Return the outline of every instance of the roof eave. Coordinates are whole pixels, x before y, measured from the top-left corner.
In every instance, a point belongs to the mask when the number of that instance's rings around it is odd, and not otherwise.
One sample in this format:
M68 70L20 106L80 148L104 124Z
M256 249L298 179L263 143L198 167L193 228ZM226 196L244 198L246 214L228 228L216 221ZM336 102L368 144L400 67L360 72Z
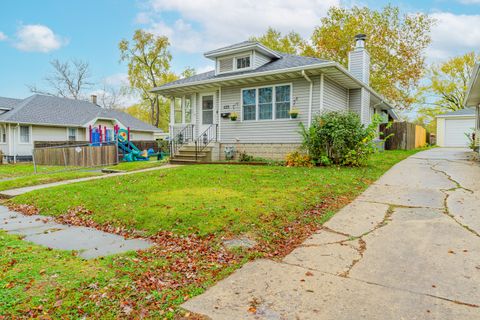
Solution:
M474 91L480 92L480 63L476 63L472 72L472 75L464 102L465 106L469 107L470 106L475 106L480 103L480 101L472 101L472 95Z
M243 46L225 50L214 50L204 53L204 57L211 59L214 59L220 56L224 55L228 55L238 53L247 50L257 50L273 58L281 58L281 56L276 52L264 46L259 43L253 43L255 44L250 44Z

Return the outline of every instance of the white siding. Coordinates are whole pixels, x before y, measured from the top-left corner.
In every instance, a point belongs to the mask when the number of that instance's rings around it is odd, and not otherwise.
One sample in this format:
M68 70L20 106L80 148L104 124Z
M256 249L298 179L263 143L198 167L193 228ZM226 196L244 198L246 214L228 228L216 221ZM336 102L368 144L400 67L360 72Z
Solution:
M140 141L146 140L147 141L154 140L154 135L152 132L148 132L134 131L133 130L129 133L131 133L131 140Z
M231 58L224 58L218 59L218 67L219 73L221 73L233 71L233 57L229 57Z
M226 143L240 142L241 143L297 143L301 142L299 123L302 122L306 125L308 118L308 108L310 84L303 78L298 78L290 81L262 83L257 85L258 86L282 84L287 83L291 83L293 92L292 97L296 101L295 108L299 109L300 114L297 119L261 120L263 121L232 121L229 119L221 119L221 142ZM241 92L242 86L237 86L233 87L222 87L222 106L235 106L234 111L238 113L241 118Z
M369 85L370 65L370 56L366 50L356 50L358 51L353 51L349 53L349 64L348 68L354 77L363 82Z
M332 111L348 111L348 101L349 99L348 94L348 90L344 88L336 83L330 80L325 77L324 80L324 108L325 112Z
M270 62L271 60L270 58L266 56L261 53L257 52L255 52L254 55L254 59L253 64L254 68L257 68L265 64Z

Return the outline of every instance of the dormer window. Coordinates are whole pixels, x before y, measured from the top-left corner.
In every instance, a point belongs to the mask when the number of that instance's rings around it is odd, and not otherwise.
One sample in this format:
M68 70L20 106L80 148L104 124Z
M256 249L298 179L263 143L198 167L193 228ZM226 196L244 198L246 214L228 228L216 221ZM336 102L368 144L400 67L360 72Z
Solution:
M243 56L245 57L240 57L236 58L236 66L237 70L240 69L249 68L250 66L250 56Z

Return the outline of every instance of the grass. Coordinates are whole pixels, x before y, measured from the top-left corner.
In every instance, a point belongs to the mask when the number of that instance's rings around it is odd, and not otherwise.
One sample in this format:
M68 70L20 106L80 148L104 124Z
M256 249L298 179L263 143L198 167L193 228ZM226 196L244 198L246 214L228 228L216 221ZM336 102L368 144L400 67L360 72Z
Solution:
M16 204L29 204L38 207L42 214L59 216L78 205L92 211L86 217L100 224L129 227L153 236L158 245L147 251L127 254L90 261L84 261L66 253L42 248L21 241L15 236L0 234L0 269L6 276L0 277L0 314L12 316L28 316L46 314L55 317L139 317L145 314L147 318L174 317L178 312L178 305L190 297L201 293L211 284L227 275L250 259L286 249L282 245L298 240L330 218L339 208L352 200L393 165L417 151L389 151L373 156L368 166L361 168L292 168L269 166L216 165L194 165L62 186L25 194L11 200ZM228 252L221 245L221 238L245 233L262 244L256 250ZM317 215L304 213L314 207L322 214Z
M29 163L20 163L18 164L10 164L0 165L0 191L11 189L31 186L50 183L54 182L74 179L101 175L100 168L96 170L91 170L79 168L71 168L66 172L64 166L37 166L37 174L35 173L33 164ZM132 171L156 167L166 164L166 160L157 161L155 156L155 159L149 161L123 162L115 166L109 167L107 168L123 171Z

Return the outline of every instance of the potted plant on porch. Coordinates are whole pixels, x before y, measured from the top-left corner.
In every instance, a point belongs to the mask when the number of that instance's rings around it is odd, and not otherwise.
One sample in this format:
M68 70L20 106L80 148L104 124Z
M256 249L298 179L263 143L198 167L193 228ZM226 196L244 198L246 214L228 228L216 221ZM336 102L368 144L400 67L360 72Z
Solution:
M299 110L294 108L295 109L291 109L289 112L289 114L292 119L296 119L297 118L299 114Z
M231 121L236 121L238 117L238 114L236 112L232 112L229 117L230 117Z

